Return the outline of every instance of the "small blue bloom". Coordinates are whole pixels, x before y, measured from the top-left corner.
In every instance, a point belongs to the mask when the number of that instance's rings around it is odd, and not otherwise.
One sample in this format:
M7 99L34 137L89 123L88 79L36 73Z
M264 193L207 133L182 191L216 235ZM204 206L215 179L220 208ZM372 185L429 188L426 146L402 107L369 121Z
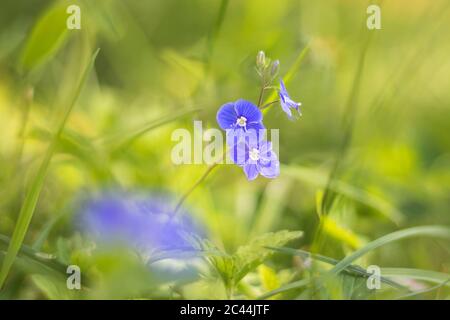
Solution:
M279 94L281 106L283 110L288 116L291 120L292 118L292 114L291 109L296 109L298 113L301 117L301 112L299 108L301 105L301 103L294 102L290 97L287 91L284 83L283 80L280 80L280 89Z
M142 255L150 255L156 251L177 250L195 250L194 246L190 239L191 235L200 235L199 231L190 219L187 213L179 212L173 217L173 203L168 196L160 195L150 195L120 192L108 192L87 201L82 208L81 219L83 229L100 242L113 244L119 242L127 245L141 252Z
M238 142L234 147L230 149L231 159L238 165L242 167L248 180L255 180L259 174L267 178L276 178L280 173L280 164L276 155L272 148L272 143L261 139L250 139L250 140Z
M221 107L217 113L217 121L220 127L228 132L233 131L239 134L245 134L249 130L260 131L258 130L264 129L262 122L263 115L259 108L252 103L245 100L241 99L234 102L225 104Z

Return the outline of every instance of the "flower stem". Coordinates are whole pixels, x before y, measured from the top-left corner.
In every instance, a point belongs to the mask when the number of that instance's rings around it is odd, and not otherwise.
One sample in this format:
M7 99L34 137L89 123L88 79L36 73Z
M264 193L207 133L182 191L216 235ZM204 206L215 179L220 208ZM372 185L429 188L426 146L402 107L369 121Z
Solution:
M266 80L264 76L262 78L262 84L258 100L258 102L257 106L259 107L261 106L264 94L264 90L265 91L267 87L266 86Z
M216 162L210 165L209 165L207 169L203 174L191 187L191 188L186 191L179 200L174 210L173 214L175 215L181 206L190 194L202 183L213 170L219 163L220 162Z
M276 99L278 100L275 100L264 105L260 107L260 110L263 110L269 107L274 104L279 102L281 100Z

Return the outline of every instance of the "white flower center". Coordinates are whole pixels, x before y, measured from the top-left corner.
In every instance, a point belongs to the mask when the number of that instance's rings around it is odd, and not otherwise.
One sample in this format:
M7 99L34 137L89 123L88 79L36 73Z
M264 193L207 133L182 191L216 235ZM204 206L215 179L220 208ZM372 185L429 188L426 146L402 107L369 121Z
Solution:
M236 122L236 124L240 126L241 127L245 127L246 125L247 119L244 117L242 116L238 118Z
M250 150L249 154L249 158L254 161L258 161L260 158L259 154L259 150L255 148L254 148Z

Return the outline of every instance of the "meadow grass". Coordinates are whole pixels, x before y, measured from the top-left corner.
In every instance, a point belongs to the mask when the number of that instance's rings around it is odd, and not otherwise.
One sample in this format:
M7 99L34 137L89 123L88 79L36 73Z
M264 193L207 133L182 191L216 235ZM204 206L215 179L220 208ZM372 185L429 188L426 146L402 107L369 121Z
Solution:
M446 299L450 298L448 193L450 184L448 122L449 48L444 32L449 26L447 1L382 3L383 30L369 31L365 26L365 4L357 1L289 1L264 3L260 1L191 3L174 0L141 3L113 1L81 1L83 28L75 32L65 29L65 0L36 7L35 12L19 12L9 4L0 15L0 111L0 299L42 298L57 299L130 299ZM175 128L192 128L192 120L202 120L206 127L216 127L216 113L221 105L242 97L262 106L267 127L280 128L281 175L276 179L248 181L238 166L200 165L176 166L171 161L171 134ZM89 199L100 197L106 190L124 194L172 194L175 220L187 213L205 233L188 237L196 251L156 250L147 255L135 248L102 246L80 229L80 215ZM278 94L272 86L262 90L255 69L255 55L262 49L272 60L280 59L280 75L292 96L302 102L302 118L289 122L277 102ZM67 266L76 265L82 269L82 290L70 292L66 289ZM367 287L370 264L380 267L381 289L373 290Z

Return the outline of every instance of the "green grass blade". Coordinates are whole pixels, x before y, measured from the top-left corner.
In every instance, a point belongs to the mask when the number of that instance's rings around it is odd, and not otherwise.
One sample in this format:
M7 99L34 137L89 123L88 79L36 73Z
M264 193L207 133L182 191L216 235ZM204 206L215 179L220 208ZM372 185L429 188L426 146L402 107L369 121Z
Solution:
M53 137L53 138L48 147L43 160L28 190L23 204L21 208L15 228L0 272L0 288L2 287L5 280L21 246L29 226L41 191L48 171L49 165L53 155L60 136L64 128L69 116L93 66L99 50L99 48L93 55L89 63L86 67L78 84L72 98L69 103Z
M278 247L269 247L270 249L275 250L282 253L299 256L305 258L311 258L331 265L335 265L339 263L339 260L334 259L330 257L324 256L319 254L315 254L299 249L286 248ZM344 271L348 272L354 275L358 275L366 278L372 275L372 274L366 272L364 268L358 265L349 265ZM384 272L382 272L382 276L379 280L397 289L401 289L408 290L408 288L387 278Z
M310 279L303 279L296 281L283 286L277 289L268 292L256 298L259 300L261 300L269 298L280 293L283 293L291 290L298 289L304 287L310 283Z
M287 84L289 83L296 72L300 69L301 65L310 49L310 47L308 43L301 51L292 65L286 74L283 78L284 83Z
M375 249L386 244L403 239L418 236L428 236L440 238L450 239L450 228L441 226L424 226L406 229L391 233L373 241L337 263L334 259L300 250L285 248L270 248L287 253L303 256L310 256L326 263L335 264L335 266L330 271L331 274L336 274L342 271L352 271L361 274L365 271L360 267L352 265L353 262L362 256ZM382 271L383 277L406 274L412 277L422 278L424 280L447 284L446 280L449 278L445 274L429 271L414 269L403 269L387 268ZM309 283L309 279L302 279L269 292L259 297L259 299L265 299L277 294L305 286ZM391 286L395 283L384 278L382 281L386 283L386 279Z
M353 132L360 92L367 52L372 38L373 33L369 33L369 35L364 43L360 54L358 63L353 80L351 91L348 97L343 116L343 136L338 148L335 160L329 174L327 186L324 191L321 211L323 214L327 214L335 196L334 192L330 187L331 182L336 179L340 173L341 164L346 156L352 141Z
M214 49L217 38L223 24L225 16L229 2L229 0L222 0L220 5L215 23L209 35L208 34L208 39L206 55L205 60L206 64L206 68L208 69L210 65L211 58L213 54Z
M419 280L431 282L440 284L444 282L450 278L450 274L429 270L418 269L410 268L381 268L381 274L386 277L402 278ZM445 285L450 286L450 282Z
M67 266L59 262L54 259L44 258L41 253L26 245L22 245L17 255L28 261L32 261L37 264L65 276L66 274ZM0 253L2 253L4 249L8 248L10 244L10 238L0 233Z
M441 283L430 288L425 289L420 291L413 292L405 295L400 296L394 299L394 300L398 300L408 298L422 294L431 292L440 288L444 286L449 284L450 280L450 278L447 279L447 280Z
M396 224L400 224L404 218L402 213L396 208L388 202L381 198L361 188L356 187L338 179L334 178L328 183L328 179L326 175L314 169L298 166L292 166L282 165L281 170L286 174L296 179L313 185L320 188L324 188L327 187L334 192L342 195L374 209Z
M37 235L36 239L31 247L33 250L40 251L41 249L48 237L53 228L56 224L64 215L64 212L63 214L59 214L54 216L48 221L45 224L41 232L39 232L38 237Z
M112 137L106 138L103 142L107 144L113 142L118 141L116 145L113 148L113 152L121 152L128 148L133 142L145 134L152 130L171 122L190 114L196 113L202 110L197 108L190 109L184 110L174 114L165 116L149 123L145 124L141 127L128 134L117 134Z
M367 245L356 251L342 260L333 268L330 271L331 274L336 274L344 270L356 260L364 255L377 248L390 243L403 239L420 236L426 236L433 237L450 239L450 228L441 226L421 226L406 229L398 231L388 234L369 243Z
M70 154L79 160L90 168L93 175L104 181L114 181L114 176L107 166L105 166L105 155L92 143L90 139L75 131L65 128L61 134L59 140L56 152L59 153L65 153ZM52 132L41 128L37 128L32 131L34 137L38 138L43 142L49 142L53 137Z
M285 204L292 186L291 180L287 179L278 179L269 183L266 188L260 207L259 212L255 218L250 234L250 238L276 229L276 225L279 220L279 217L282 216Z

